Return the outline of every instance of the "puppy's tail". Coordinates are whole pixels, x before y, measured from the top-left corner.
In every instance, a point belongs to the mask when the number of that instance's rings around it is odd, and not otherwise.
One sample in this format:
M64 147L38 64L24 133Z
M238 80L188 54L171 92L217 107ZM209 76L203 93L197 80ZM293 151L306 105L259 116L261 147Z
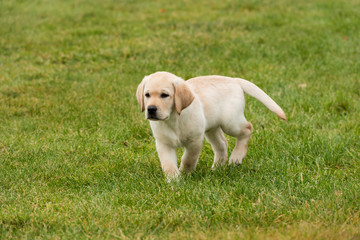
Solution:
M240 82L240 84L245 93L257 99L261 102L270 110L276 114L282 119L286 121L287 121L284 111L281 108L277 103L262 90L254 84L246 80L242 79L239 78Z

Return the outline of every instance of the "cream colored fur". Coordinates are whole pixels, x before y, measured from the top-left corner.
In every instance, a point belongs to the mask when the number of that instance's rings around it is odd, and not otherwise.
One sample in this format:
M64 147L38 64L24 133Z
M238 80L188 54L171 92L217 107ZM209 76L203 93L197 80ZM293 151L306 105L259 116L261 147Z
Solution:
M229 164L240 164L247 153L247 144L253 128L250 122L245 119L244 112L245 105L244 92L256 98L281 118L286 120L285 113L270 97L254 84L243 79L218 76L206 76L193 78L187 81L167 72L157 72L144 78L138 87L136 95L141 108L145 113L145 117L149 119L153 134L156 140L156 146L163 171L168 179L176 177L182 172L189 172L195 169L201 151L204 135L214 150L214 162L212 168L226 164L228 146L224 133L236 137L237 141L229 160ZM179 169L177 164L176 148L185 147Z

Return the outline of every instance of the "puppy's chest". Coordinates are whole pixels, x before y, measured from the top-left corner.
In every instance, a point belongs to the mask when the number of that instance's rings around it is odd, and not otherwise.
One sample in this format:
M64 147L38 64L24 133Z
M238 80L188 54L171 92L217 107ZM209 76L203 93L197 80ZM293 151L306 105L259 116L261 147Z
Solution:
M157 122L153 124L151 124L151 126L153 134L156 139L156 140L174 147L180 147L184 145L183 143L185 142L187 138L186 134L183 134L187 131L184 131L178 127L169 126L166 124L162 124L161 122Z

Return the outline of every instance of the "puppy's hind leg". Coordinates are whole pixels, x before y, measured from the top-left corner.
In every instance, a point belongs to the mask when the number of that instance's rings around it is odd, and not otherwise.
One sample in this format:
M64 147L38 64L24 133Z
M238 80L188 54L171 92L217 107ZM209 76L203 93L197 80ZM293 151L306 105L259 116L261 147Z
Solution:
M214 161L211 169L215 169L217 166L221 166L226 164L228 154L227 151L228 144L223 132L220 127L219 128L213 129L206 132L206 138L207 140L211 145L214 152Z
M230 157L229 164L234 164L236 165L241 164L243 159L246 155L248 142L252 132L253 128L252 124L249 121L241 126L240 130L238 133L235 137L237 138L236 144Z
M188 173L194 170L195 170L199 157L201 151L202 145L203 136L200 136L200 137L189 142L185 145L185 148L184 153L181 159L180 171L183 172Z

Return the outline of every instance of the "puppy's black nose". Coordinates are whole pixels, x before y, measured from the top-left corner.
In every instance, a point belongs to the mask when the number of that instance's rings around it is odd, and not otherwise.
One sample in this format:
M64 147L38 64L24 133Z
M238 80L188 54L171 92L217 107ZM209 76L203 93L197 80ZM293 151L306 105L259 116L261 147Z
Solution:
M156 113L157 109L158 108L154 105L148 106L148 110L147 108L149 114L152 115L154 115Z

